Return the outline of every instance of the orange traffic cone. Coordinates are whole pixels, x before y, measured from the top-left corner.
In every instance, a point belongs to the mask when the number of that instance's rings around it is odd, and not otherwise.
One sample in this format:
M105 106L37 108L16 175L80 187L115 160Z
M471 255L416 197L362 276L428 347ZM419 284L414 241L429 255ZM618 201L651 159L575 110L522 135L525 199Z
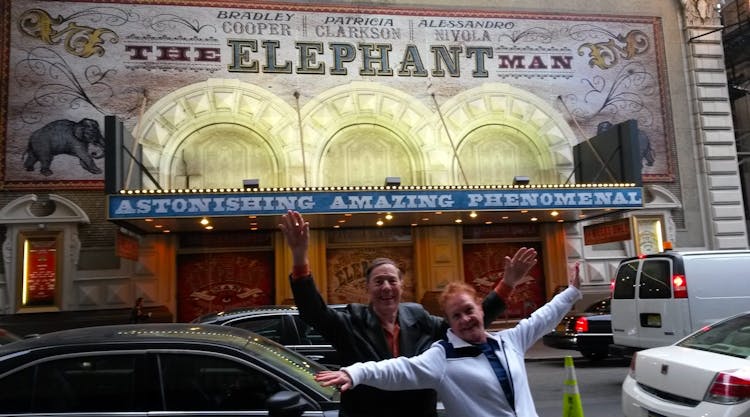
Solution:
M563 404L563 417L584 417L580 395L577 383L573 360L572 356L565 356L565 374Z

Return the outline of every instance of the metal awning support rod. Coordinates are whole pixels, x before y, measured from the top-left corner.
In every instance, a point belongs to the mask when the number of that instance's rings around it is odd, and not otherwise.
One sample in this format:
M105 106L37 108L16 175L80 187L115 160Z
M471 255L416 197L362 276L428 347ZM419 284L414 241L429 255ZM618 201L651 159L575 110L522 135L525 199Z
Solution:
M128 149L124 146L122 146L122 148L129 156L141 169L145 174L154 184L159 190L163 189L160 185L158 181L154 178L148 169L131 153L129 149Z
M298 91L294 91L294 95L296 104L296 110L298 122L298 132L301 150L303 167L303 172L304 186L307 187L308 185L307 176L306 157L304 147L304 140L302 123L300 111L299 98L300 95Z
M454 143L449 130L446 124L441 110L434 93L431 93L431 96L434 102L442 124L445 130L453 151L454 158L456 159L461 175L465 185L469 185L469 183L459 157Z

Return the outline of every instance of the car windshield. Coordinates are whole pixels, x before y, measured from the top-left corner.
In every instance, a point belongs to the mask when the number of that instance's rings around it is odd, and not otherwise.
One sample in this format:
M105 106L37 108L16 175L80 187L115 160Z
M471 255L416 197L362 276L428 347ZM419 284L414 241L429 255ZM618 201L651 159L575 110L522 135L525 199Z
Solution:
M282 346L268 339L260 337L252 337L248 339L248 343L244 348L254 352L262 357L267 363L271 363L277 368L282 369L295 379L304 381L326 397L332 399L337 398L338 392L334 387L323 387L314 380L314 375L320 371L327 370L324 366L312 361L303 355Z
M746 313L705 327L677 343L678 346L702 350L739 357L750 357L750 313Z

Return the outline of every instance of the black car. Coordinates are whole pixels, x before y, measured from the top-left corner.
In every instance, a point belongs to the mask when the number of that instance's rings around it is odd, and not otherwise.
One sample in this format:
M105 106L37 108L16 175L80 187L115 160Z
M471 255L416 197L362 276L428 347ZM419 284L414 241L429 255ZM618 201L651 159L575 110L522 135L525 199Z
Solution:
M554 331L547 334L543 337L543 344L555 348L562 349L577 350L587 359L596 360L608 357L609 345L613 343L610 309L610 297L599 300L588 306L582 313L570 314L563 318Z
M341 365L339 355L331 345L326 342L320 333L300 319L298 309L294 306L275 305L228 310L222 312L207 314L196 318L191 322L237 327L252 331L298 352L332 369L338 369ZM345 309L347 305L341 304L331 305L336 309Z
M26 415L65 416L93 413L99 417L127 415L131 417L153 415L166 416L205 415L262 416L269 415L267 401L273 396L298 396L308 416L337 416L340 396L335 389L321 387L312 376L325 368L303 356L261 336L239 328L183 323L155 323L81 328L50 333L0 346L0 415L22 416Z

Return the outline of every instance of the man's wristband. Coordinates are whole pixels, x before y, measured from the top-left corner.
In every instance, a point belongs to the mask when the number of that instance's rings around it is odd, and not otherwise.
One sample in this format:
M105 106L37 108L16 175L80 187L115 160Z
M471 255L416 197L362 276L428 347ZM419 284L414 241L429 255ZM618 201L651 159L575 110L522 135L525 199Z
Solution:
M293 279L310 276L310 271L309 264L306 263L302 265L294 265L292 271L292 277Z

